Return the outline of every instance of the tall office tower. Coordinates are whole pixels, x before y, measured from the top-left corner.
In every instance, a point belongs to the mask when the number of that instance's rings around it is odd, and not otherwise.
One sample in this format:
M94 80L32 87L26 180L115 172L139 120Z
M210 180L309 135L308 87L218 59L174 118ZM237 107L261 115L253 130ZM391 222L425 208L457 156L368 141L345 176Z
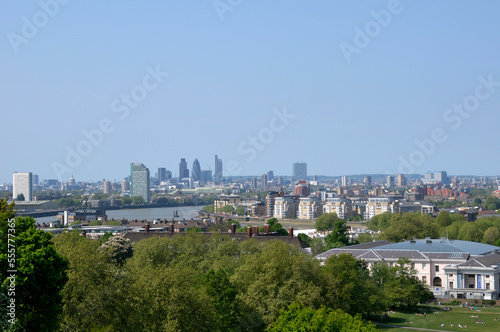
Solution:
M271 170L267 172L267 177L268 181L273 181L274 179L274 174L272 170Z
M33 185L39 185L39 175L33 174Z
M389 175L388 177L387 175L386 182L386 186L389 188L394 188L395 186L395 181L394 177Z
M159 182L163 182L167 180L167 172L166 168L158 168L157 178Z
M257 186L257 178L253 177L250 179L251 184L251 188L256 188Z
M124 192L129 191L130 189L130 182L128 180L124 179L121 183L121 191Z
M341 185L342 187L346 187L348 184L348 180L347 176L342 176L341 181Z
M371 176L366 176L364 179L364 184L369 187L371 186L372 179Z
M303 162L298 162L293 164L293 179L294 181L303 180L307 180L307 163Z
M166 170L165 174L166 178L166 180L168 180L172 179L172 172L170 170Z
M426 184L432 184L441 183L445 185L450 183L446 171L439 171L437 172L429 172L425 173L425 178L424 176L423 183Z
M267 176L266 174L262 174L261 177L261 187L264 189L268 188L267 187Z
M131 163L131 197L138 196L143 197L145 202L148 203L150 202L150 173L147 167L140 163Z
M18 195L22 194L25 201L32 201L33 183L33 177L31 172L27 172L23 173L13 172L13 199L17 199Z
M222 160L217 158L219 157L216 154L215 156L215 173L214 175L216 184L220 184L222 180L223 175L222 164Z
M185 160L185 158L181 158L181 160L179 164L179 180L181 180L184 178L188 178L189 176L189 170L187 167L187 163Z
M200 164L198 160L199 159L195 159L193 163L192 172L192 176L194 181L200 181L201 179L201 169Z
M111 183L110 181L106 180L103 183L103 193L106 194L112 193L111 192L112 188Z
M212 180L212 170L201 170L201 180L207 182L211 182Z
M402 174L398 174L397 179L397 185L400 186L405 186L406 184L406 179L404 175Z

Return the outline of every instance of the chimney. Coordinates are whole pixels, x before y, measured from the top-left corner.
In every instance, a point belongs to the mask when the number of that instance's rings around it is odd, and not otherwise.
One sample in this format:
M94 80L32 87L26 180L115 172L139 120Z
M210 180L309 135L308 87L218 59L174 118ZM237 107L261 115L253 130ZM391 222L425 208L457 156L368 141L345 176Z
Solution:
M293 227L290 227L289 230L289 238L293 238Z
M174 228L175 224L173 223L171 223L169 229L169 234L174 234Z
M252 236L252 229L251 227L247 227L247 238L251 238Z
M264 233L267 235L271 234L270 233L270 227L269 225L264 225L263 227L264 229Z
M236 225L237 224L233 223L231 225L231 234L235 234L236 232Z
M259 236L259 227L257 226L253 226L252 229L253 234L255 234L255 236Z
M145 234L149 234L150 229L150 225L146 223L144 227L145 227Z

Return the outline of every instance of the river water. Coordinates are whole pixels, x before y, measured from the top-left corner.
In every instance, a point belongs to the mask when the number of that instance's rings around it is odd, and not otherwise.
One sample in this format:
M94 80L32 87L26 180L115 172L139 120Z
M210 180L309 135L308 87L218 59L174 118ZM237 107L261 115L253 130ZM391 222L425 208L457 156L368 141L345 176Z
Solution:
M182 206L180 207L166 207L156 208L134 209L130 209L110 210L106 211L109 220L113 218L116 220L120 220L124 218L128 220L135 220L133 219L141 220L145 219L149 221L152 221L156 219L164 219L171 220L176 212L177 210L179 217L174 218L177 220L197 218L199 212L204 206ZM56 221L56 216L52 216L50 217L46 217L36 218L37 223L47 223Z

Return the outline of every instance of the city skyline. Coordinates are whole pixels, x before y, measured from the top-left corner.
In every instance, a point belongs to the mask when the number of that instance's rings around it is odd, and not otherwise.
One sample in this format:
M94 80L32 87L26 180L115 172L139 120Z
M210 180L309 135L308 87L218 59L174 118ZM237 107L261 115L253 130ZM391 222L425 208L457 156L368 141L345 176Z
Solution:
M500 2L420 2L402 1L356 3L333 1L305 5L301 1L273 2L244 2L222 13L209 2L203 4L167 1L145 3L131 2L120 4L118 16L116 3L92 1L59 3L48 9L37 2L8 2L0 15L0 51L2 55L0 101L5 136L14 139L16 144L3 144L1 150L0 183L9 183L13 171L30 171L44 179L69 180L71 176L84 180L110 179L123 176L131 160L140 161L152 169L164 166L174 172L181 156L190 165L197 158L203 171L212 163L214 153L223 159L224 176L261 175L272 169L275 175L292 175L290 165L298 160L307 160L309 175L424 173L429 170L446 169L449 174L496 176L500 173L495 162L477 162L477 158L495 153L489 143L496 140L500 118L500 45L494 42L500 30Z

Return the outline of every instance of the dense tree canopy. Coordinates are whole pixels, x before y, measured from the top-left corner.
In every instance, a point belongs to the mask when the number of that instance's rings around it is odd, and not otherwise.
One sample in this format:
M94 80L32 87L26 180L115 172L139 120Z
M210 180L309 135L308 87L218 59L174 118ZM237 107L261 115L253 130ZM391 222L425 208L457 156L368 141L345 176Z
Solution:
M340 219L335 212L331 213L326 213L317 218L315 222L315 227L318 232L324 232L328 230L332 230L334 228L335 222L339 221Z
M10 281L9 277L14 276L15 283L16 323L28 331L54 331L58 325L58 316L61 311L61 290L67 280L66 270L67 262L55 249L52 242L52 234L36 229L35 222L31 217L15 217L14 204L7 204L6 200L0 199L0 276L2 284L2 293L8 296ZM15 273L6 272L14 269Z

